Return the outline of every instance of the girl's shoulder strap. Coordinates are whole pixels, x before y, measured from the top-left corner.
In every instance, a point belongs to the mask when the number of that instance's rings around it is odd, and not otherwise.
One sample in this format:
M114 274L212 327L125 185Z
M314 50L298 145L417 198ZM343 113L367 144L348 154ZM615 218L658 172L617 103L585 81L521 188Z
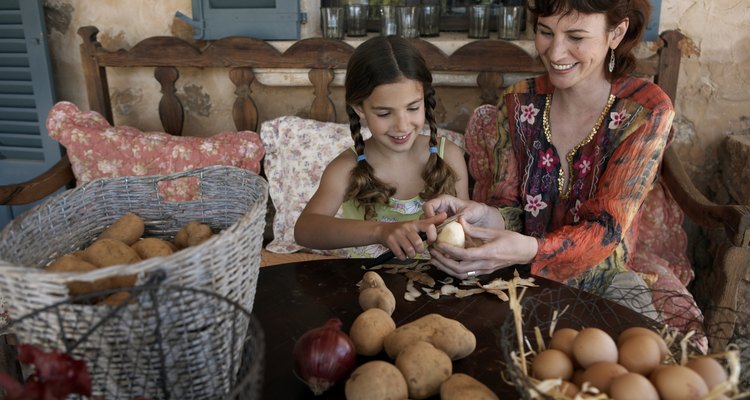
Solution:
M438 156L441 158L443 158L444 154L444 150L446 141L446 137L445 136L441 136L443 137L440 137L439 147Z

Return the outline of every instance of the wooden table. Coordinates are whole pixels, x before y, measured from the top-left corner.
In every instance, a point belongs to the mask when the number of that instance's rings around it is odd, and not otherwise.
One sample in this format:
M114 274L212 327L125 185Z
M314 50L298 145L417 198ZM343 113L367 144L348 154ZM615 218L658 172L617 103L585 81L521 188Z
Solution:
M265 334L266 360L262 399L344 399L343 383L317 397L294 375L292 353L295 340L308 330L322 325L330 318L339 318L343 323L343 328L347 333L355 318L362 312L358 302L358 291L356 284L365 272L361 267L363 260L350 259L346 260L320 260L286 264L261 268L253 312L261 323ZM502 398L517 398L518 394L513 387L503 382L501 375L504 368L500 342L509 339L501 334L501 326L511 315L508 304L487 293L461 298L446 296L435 300L424 294L412 303L403 299L407 280L403 274L389 274L378 271L396 298L397 303L393 318L398 326L430 313L436 313L458 320L474 333L477 339L477 349L469 356L453 363L454 372L461 372L471 375L491 388ZM536 316L549 321L553 308L546 306L548 300L553 304L559 304L559 299L570 298L576 305L566 313L575 316L578 324L596 326L605 320L616 320L616 324L607 324L606 330L618 331L632 325L653 325L653 321L617 304L577 290L571 289L556 282L536 277L537 286L526 291L525 299L535 298L542 306L536 308ZM488 281L496 277L511 278L512 268L480 279ZM357 357L357 366L371 359L387 359L384 354L378 357ZM429 272L434 278L442 278L446 276L433 268Z

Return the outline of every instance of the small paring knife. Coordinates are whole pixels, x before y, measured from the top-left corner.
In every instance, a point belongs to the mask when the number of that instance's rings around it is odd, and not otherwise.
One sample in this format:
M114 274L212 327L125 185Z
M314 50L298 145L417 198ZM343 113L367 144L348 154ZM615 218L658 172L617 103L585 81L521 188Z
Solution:
M389 250L375 258L370 262L365 264L365 268L369 270L377 266L387 262L395 257L394 252ZM457 220L459 216L458 215L454 215L449 217L436 227L438 233L448 224ZM425 232L419 232L419 237L424 241L428 240Z

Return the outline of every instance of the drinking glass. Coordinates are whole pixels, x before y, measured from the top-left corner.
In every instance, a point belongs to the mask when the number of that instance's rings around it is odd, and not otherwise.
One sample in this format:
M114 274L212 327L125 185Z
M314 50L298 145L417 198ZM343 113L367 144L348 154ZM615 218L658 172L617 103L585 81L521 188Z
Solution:
M440 7L437 5L422 5L420 8L421 11L420 16L420 36L429 37L439 36Z
M485 4L475 4L468 7L469 21L468 38L489 38L489 26L491 11L489 5Z
M396 7L384 5L385 6L381 6L380 11L381 27L380 32L382 36L397 35L396 11Z
M321 7L321 27L322 33L324 38L340 39L344 39L345 12L343 7Z
M346 6L346 24L347 36L355 37L358 36L365 36L367 32L367 28L368 6L361 4L351 4Z
M523 6L499 6L497 25L498 39L515 40L519 39L523 17Z
M405 38L419 38L419 7L415 6L399 6L397 9L397 34Z

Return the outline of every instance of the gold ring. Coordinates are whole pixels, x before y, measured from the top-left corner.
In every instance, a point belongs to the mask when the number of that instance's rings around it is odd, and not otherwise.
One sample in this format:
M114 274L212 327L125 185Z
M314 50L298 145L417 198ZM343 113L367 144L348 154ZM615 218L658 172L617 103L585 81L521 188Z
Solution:
M467 273L467 277L469 278L474 276L477 275L477 271L470 271L468 272Z

